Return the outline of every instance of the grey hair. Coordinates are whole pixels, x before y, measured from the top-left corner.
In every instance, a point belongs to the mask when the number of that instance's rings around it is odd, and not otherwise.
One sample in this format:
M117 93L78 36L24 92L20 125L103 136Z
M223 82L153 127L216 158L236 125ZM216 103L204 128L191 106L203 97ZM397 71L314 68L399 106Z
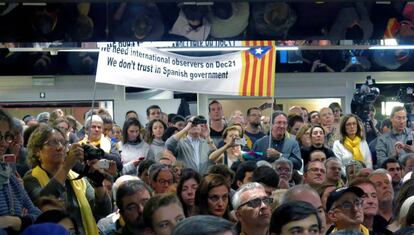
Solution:
M341 165L342 168L342 164L341 160L336 157L331 157L327 159L326 159L324 163L325 168L327 168L327 166L328 162L333 161L335 161Z
M85 122L85 128L88 129L89 129L90 126L92 122L98 122L102 124L103 126L103 121L101 117L97 115L93 115L89 117L88 117Z
M263 166L267 166L271 168L272 168L272 165L268 162L264 160L261 160L257 162L256 165L258 167Z
M241 199L240 198L242 193L255 189L262 189L263 191L265 190L263 186L259 183L255 182L251 182L246 184L245 184L240 187L233 196L232 201L232 205L234 210L238 209L241 203Z
M368 179L371 179L373 176L378 175L386 175L391 182L391 179L392 181L391 176L388 172L388 171L382 168L381 168L374 170L368 177Z
M291 162L292 161L286 158L281 158L277 159L277 160L272 163L274 164L272 164L274 169L276 169L278 164L284 163L288 164L290 168L290 173L294 172L293 171L293 163Z
M297 185L291 188L285 193L283 195L280 201L281 204L286 203L293 200L291 198L295 195L297 195L307 191L313 193L318 197L319 197L319 195L316 190L311 187L310 186L305 184L300 184L302 185ZM295 200L297 200L296 198Z

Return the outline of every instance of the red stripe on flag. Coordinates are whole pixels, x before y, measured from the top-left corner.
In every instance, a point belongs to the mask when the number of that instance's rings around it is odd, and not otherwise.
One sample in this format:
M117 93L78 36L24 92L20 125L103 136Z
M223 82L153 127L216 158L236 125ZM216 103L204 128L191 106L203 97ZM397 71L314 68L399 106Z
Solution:
M250 94L248 95L253 96L255 95L255 86L256 78L257 68L257 64L258 58L256 57L254 57L253 68L252 78ZM254 41L254 42L253 46L257 46L258 45L257 41Z
M249 70L250 64L249 57L249 53L248 51L244 51L245 63L245 74L243 79L242 96L246 96L247 94L247 84L249 77Z
M273 96L272 92L272 82L275 71L273 71L273 61L274 53L274 48L272 45L272 47L268 53L269 53L269 61L268 68L265 68L268 70L269 78L265 79L267 80L267 92L266 96Z
M264 55L266 56L263 56L260 62L260 68L259 85L259 94L257 95L262 96L263 96L263 83L266 78L264 78L264 67L266 59L266 57L269 55ZM265 45L265 42L263 41L261 41L260 45L263 46Z

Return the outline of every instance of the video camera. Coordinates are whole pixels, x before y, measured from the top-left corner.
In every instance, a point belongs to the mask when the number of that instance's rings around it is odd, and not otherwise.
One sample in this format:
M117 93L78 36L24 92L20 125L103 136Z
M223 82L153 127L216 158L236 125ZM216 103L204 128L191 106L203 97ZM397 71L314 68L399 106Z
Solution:
M380 93L380 92L379 88L374 86L376 83L375 84L375 79L372 79L371 76L367 76L365 84L363 85L354 93L353 98L351 104L351 112L358 116L364 123L367 123L371 121L369 116L369 112L373 109L373 105Z

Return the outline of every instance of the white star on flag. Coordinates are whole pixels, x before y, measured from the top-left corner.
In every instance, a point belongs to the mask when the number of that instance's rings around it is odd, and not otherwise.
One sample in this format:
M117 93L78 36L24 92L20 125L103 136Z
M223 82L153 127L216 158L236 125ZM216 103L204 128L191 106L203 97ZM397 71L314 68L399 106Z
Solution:
M257 54L262 54L263 51L261 47L257 48L255 50L256 55Z

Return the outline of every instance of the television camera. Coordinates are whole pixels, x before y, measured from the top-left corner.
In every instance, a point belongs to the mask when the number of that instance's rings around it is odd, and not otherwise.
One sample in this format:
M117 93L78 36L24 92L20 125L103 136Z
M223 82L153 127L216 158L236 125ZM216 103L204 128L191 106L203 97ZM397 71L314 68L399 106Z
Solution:
M369 115L369 111L373 110L374 104L380 93L379 87L375 87L376 81L375 83L375 79L372 79L371 76L367 76L365 84L364 84L354 93L353 98L351 104L351 112L358 116L364 123L364 124L369 123L370 123L371 119Z

